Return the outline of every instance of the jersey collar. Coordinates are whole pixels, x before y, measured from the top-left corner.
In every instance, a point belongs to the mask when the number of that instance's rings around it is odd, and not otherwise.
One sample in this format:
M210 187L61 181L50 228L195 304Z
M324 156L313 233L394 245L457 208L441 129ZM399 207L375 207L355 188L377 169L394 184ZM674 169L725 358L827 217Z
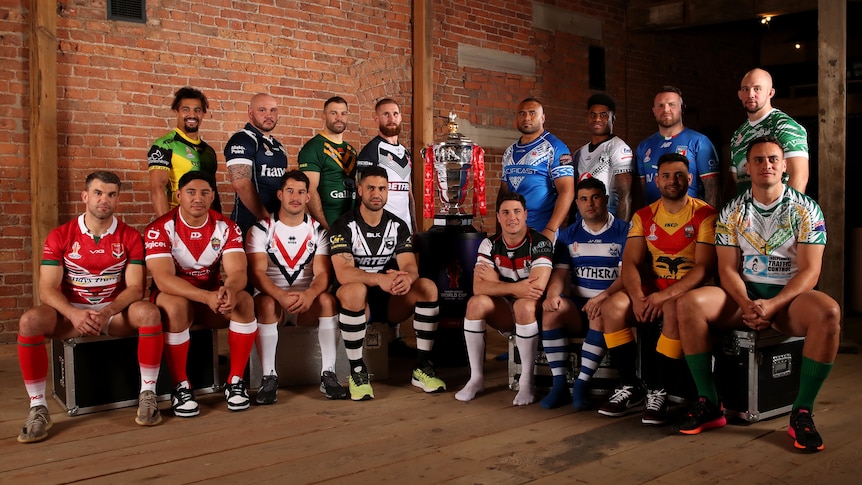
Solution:
M78 215L78 225L79 229L83 235L88 235L92 238L96 238L85 224L85 214ZM112 234L116 231L118 225L118 221L116 217L112 215L112 224L105 233L100 236L100 238Z

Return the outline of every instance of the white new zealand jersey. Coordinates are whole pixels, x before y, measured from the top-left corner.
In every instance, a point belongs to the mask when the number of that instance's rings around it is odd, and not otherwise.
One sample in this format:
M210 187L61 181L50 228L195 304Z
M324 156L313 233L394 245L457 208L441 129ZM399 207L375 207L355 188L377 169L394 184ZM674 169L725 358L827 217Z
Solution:
M313 278L313 262L316 255L329 255L329 239L325 229L308 214L298 226L289 226L278 220L277 213L267 219L258 221L248 232L246 244L246 254L266 253L268 260L266 273L276 286L284 290L303 291L309 287Z
M589 143L580 148L576 153L577 180L579 181L586 177L596 178L605 184L609 198L608 209L610 213L616 215L619 199L615 189L615 176L626 173L633 173L633 154L631 148L621 139L614 134L608 139L595 146Z

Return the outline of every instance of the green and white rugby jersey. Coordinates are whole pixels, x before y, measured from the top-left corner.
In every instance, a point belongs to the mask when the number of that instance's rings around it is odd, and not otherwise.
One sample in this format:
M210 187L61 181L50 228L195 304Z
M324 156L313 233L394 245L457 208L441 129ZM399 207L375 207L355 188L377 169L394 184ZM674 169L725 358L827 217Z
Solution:
M745 121L734 133L730 142L731 158L730 171L736 173L738 194L741 194L751 187L750 177L746 168L747 163L746 154L750 142L759 136L772 135L779 139L783 146L785 158L796 157L809 157L806 129L785 113L777 109L773 109L765 117L755 121Z

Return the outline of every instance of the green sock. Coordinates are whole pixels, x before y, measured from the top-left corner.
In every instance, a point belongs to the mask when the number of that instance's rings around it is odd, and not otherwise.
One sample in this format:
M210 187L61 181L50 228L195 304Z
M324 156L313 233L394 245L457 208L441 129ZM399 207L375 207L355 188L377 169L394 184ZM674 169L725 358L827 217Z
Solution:
M708 351L700 354L686 355L685 358L692 376L695 382L699 396L705 397L713 404L719 406L719 400L717 390L712 372L711 355Z
M800 388L796 399L793 405L793 409L805 408L813 412L814 401L823 383L829 374L833 365L832 363L821 363L803 356L801 369L800 384Z

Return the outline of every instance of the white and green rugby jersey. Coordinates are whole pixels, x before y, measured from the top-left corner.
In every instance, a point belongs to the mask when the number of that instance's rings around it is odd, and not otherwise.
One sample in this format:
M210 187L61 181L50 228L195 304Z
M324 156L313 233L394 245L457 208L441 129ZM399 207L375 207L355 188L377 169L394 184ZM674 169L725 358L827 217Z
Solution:
M736 173L738 194L742 193L751 187L750 177L746 168L747 163L746 154L750 142L759 136L772 135L779 139L783 146L785 158L796 157L809 157L806 129L785 113L777 109L773 108L768 114L759 120L752 121L747 120L735 131L730 142L731 158L730 171Z
M716 225L716 245L740 247L742 259L740 273L749 291L757 298L770 298L777 294L798 271L797 258L797 244L826 244L826 231L824 218L821 209L813 199L785 185L784 194L770 206L764 206L753 199L750 189L723 207Z

